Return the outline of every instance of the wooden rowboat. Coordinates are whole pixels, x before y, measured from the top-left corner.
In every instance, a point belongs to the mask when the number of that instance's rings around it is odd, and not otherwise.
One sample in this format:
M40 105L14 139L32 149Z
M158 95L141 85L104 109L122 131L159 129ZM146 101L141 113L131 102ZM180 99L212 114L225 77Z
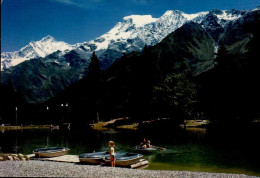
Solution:
M110 157L110 155L108 151L103 151L105 152L100 152L88 153L84 153L79 155L79 159L81 163L94 164L100 164L105 163L104 159L107 157ZM117 153L120 155L124 154L126 153Z
M53 157L62 156L68 153L70 149L63 147L48 147L46 148L39 148L34 150L33 152L35 155L35 156L40 158L41 157Z
M103 152L87 153L83 153L79 155L79 159L81 163L96 164L100 164L104 162L104 158L109 156L109 152L107 151L108 152Z
M153 146L150 148L141 148L140 146L136 146L136 150L141 153L152 153L156 151L162 150L166 150L166 148Z
M119 166L126 167L139 162L142 158L143 156L142 154L134 153L126 153L122 154L116 154L115 158L115 162L116 166ZM110 164L110 157L106 157L105 159L105 163L108 164Z
M143 148L139 147L138 146L137 151L142 152L152 152L157 151L157 148L155 147L147 148Z

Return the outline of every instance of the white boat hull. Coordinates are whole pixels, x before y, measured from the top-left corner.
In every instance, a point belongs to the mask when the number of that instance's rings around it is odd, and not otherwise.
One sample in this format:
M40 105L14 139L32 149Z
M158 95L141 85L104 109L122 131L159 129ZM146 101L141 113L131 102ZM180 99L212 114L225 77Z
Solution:
M143 155L129 159L124 160L116 159L115 158L115 162L116 166L122 167L126 167L131 165L137 163L142 159ZM110 164L110 160L108 159L106 159L105 162L106 164Z
M79 158L79 161L82 163L95 164L99 164L104 163L104 159L102 158Z
M54 152L47 152L49 153L43 152L34 152L35 156L40 158L43 157L56 157L66 155L69 151L71 149L65 149L67 150L63 150Z

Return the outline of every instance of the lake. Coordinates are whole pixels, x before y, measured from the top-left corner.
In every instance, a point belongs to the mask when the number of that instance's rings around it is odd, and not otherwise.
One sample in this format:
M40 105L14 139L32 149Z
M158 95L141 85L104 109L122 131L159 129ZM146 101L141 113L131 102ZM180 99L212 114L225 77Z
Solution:
M149 166L144 169L161 170L175 170L198 171L214 172L235 173L245 174L249 175L260 176L260 148L259 144L260 136L260 130L256 128L250 129L223 130L223 129L216 130L201 128L190 128L184 129L178 128L174 128L170 131L158 131L154 130L150 131L134 130L113 130L95 131L90 129L70 130L55 130L43 129L8 131L0 132L0 152L10 153L17 152L25 154L31 154L34 149L49 146L65 146L71 149L70 154L79 154L88 152L108 150L108 141L113 140L116 145L116 152L121 152L128 151L133 152L135 147L145 138L151 141L151 144L157 146L164 147L168 150L160 151L144 156L149 162Z

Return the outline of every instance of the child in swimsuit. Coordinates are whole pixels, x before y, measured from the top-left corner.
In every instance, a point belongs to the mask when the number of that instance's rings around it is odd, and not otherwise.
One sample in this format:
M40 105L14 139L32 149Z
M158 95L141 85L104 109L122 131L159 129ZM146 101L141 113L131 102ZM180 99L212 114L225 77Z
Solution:
M109 141L108 146L109 144L110 150L110 161L111 167L115 167L115 148L114 150L115 143L113 141Z

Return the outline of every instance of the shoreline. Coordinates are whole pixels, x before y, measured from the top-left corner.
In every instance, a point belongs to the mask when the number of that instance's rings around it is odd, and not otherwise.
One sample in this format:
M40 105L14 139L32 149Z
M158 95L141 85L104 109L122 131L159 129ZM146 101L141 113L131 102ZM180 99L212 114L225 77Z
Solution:
M45 125L18 125L16 126L12 125L8 125L4 126L0 125L0 131L13 130L17 130L32 129L50 129L51 127L51 125L47 125L47 124Z
M136 130L140 129L140 125L145 125L143 124L149 125L154 123L155 122L159 122L164 121L169 119L163 118L162 119L160 118L156 119L147 121L143 121L139 123L132 123L130 118L128 117L124 117L126 118L122 118L112 119L108 121L100 121L96 123L90 124L89 124L92 129L97 130L106 130L121 129ZM186 121L184 123L179 125L181 128L206 128L209 124L210 123L209 120L195 119L191 120L184 120ZM127 121L128 119L129 123L119 123L117 122Z
M155 170L134 169L124 168L119 168L117 167L113 168L109 167L86 165L82 164L77 164L57 162L41 161L2 161L0 164L0 177L194 177L230 177L234 178L239 177L257 177L255 176L250 176L243 174L214 173L206 172L177 171Z

